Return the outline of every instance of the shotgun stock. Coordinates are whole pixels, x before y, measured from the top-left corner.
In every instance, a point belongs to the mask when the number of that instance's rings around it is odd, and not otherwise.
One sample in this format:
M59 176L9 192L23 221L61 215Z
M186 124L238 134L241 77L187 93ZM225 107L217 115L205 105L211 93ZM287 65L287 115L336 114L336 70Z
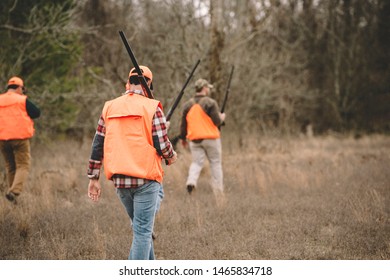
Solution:
M147 97L153 99L154 99L154 97L148 86L145 78L143 75L138 63L132 50L129 44L123 31L119 31L120 36L124 44L132 62L137 72L138 76L138 78L142 87L146 93Z
M192 77L196 69L200 62L200 60L198 59L190 74L182 88L180 92L176 98L173 105L172 106L169 110L166 116L166 120L169 121L174 111L177 107L183 95L184 95L184 91Z

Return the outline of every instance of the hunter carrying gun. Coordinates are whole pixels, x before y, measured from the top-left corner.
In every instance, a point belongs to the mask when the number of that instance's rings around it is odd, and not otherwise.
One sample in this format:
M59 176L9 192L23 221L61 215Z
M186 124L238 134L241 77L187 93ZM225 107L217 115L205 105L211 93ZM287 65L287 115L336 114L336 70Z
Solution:
M165 159L168 165L172 164L176 161L177 156L168 138L166 121L160 101L154 99L149 87L152 85L153 75L150 69L145 66L139 66L124 34L120 31L121 37L135 67L130 70L126 87L126 92L117 98L106 102L99 120L92 146L91 156L89 162L88 174L89 180L88 195L92 201L98 201L101 193L101 187L99 181L101 167L103 162L106 178L113 181L118 196L131 220L131 226L133 230L133 239L128 259L155 259L152 236L153 232L155 216L160 200L159 193L162 188L163 172L161 158Z
M211 184L216 200L218 206L223 206L225 201L224 192L222 165L221 163L222 159L221 154L222 151L219 127L225 119L225 113L220 112L217 102L213 99L209 97L210 91L213 87L206 79L200 79L195 82L195 96L185 103L181 121L180 136L183 146L187 146L187 138L190 142L189 145L192 155L192 162L189 169L189 174L187 178L186 187L190 195L197 187L197 182L201 171L203 167L204 159L207 157L210 163L212 177Z

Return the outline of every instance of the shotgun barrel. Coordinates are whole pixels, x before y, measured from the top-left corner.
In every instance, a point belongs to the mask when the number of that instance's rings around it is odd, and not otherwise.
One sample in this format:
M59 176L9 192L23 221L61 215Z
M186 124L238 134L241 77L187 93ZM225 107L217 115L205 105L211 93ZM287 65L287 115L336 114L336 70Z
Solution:
M226 105L228 98L228 94L229 96L231 82L234 70L234 64L231 69L231 70L228 82L227 88L225 94L224 100L221 108L221 113L224 113Z
M174 111L177 107L181 99L184 94L184 91L192 77L194 73L200 62L200 59L198 59L190 74L182 88L180 92L176 98L172 106L169 110L166 116L166 120L169 121Z
M146 94L148 98L154 99L154 97L150 89L147 84L145 77L143 75L138 63L132 50L123 31L119 31L120 36L123 42L130 57L135 69L136 69L138 76L139 81Z

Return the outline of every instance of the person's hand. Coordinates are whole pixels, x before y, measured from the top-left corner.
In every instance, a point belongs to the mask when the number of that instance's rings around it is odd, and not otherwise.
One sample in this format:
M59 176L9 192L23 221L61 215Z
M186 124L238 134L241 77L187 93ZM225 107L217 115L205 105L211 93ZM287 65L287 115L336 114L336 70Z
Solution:
M166 129L169 130L170 126L170 121L166 121Z
M185 139L181 139L180 141L183 147L186 148L187 148L188 144L188 143Z
M88 191L88 196L92 201L96 202L98 201L101 194L101 187L98 179L91 179L89 180Z
M222 123L223 122L224 122L226 116L225 113L219 113L219 115Z
M173 155L174 156L168 159L166 159L166 164L169 165L170 165L177 161L177 154L174 150Z

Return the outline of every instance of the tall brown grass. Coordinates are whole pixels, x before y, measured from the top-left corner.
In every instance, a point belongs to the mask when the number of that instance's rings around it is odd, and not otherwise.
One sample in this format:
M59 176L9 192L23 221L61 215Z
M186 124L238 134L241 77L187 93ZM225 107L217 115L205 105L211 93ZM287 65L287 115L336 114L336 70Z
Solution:
M349 137L291 138L280 139L274 138L250 137L239 140L226 136L223 140L223 161L227 202L224 209L217 208L209 183L209 170L206 166L201 175L198 188L191 196L186 193L185 182L190 159L189 151L179 147L179 161L171 167L165 167L166 175L164 181L165 197L155 225L155 250L158 259L390 259L390 142L387 136L373 136L356 139ZM111 183L102 178L103 190L101 202L94 204L86 196L88 180L85 176L89 154L90 144L89 140L82 145L68 140L45 145L36 143L33 147L33 165L28 183L16 206L10 204L5 198L4 182L0 182L2 188L0 200L0 259L126 259L132 236L129 220L117 197ZM0 165L3 171L3 160Z

